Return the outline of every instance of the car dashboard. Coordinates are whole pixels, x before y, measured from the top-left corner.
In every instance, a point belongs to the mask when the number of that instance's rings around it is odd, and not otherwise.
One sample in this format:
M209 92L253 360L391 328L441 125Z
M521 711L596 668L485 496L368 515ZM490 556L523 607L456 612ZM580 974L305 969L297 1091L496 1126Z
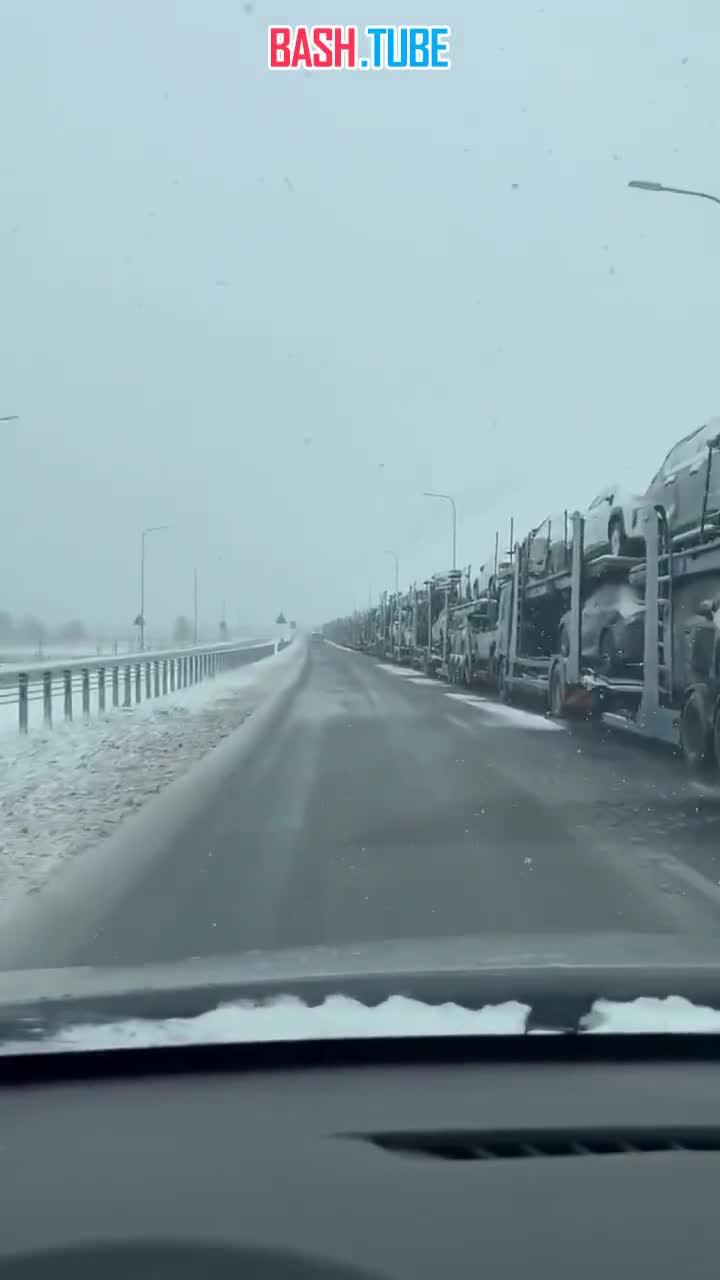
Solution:
M0 1280L132 1276L134 1280L194 1277L408 1277L562 1277L648 1274L658 1278L715 1275L716 1180L720 1175L720 1051L715 1036L566 1037L550 1035L461 1039L277 1046L223 1046L45 1055L0 1059L0 1154L3 1194L0 1210Z

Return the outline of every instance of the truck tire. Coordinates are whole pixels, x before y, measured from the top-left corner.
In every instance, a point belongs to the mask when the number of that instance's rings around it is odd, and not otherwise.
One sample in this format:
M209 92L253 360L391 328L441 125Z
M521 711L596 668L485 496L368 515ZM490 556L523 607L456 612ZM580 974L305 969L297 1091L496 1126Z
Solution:
M510 693L506 679L506 666L504 657L500 657L497 662L496 675L497 690L500 700L504 703L509 703L510 699Z
M598 640L599 661L600 672L604 677L609 678L616 674L619 664L619 657L611 629L604 629Z
M712 746L714 764L720 773L720 702L715 709L713 725Z
M560 663L556 662L551 671L548 692L549 713L552 718L556 719L563 718L565 714L565 685L562 670Z
M691 772L703 772L712 761L713 749L714 726L708 724L703 701L696 690L692 690L686 699L681 711L679 736L681 749L685 760Z
M608 543L611 555L618 557L627 554L627 540L625 530L623 516L617 515L611 518L608 528Z

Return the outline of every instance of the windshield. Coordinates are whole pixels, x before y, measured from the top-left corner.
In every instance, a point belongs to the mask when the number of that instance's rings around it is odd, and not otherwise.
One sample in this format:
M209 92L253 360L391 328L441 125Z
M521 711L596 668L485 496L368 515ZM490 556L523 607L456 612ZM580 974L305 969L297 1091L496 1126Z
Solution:
M204 961L272 966L286 951L340 975L358 946L384 980L384 999L403 993L397 947L423 965L441 940L445 966L468 954L581 962L585 945L617 963L644 937L644 965L661 964L678 936L689 947L720 935L720 648L703 602L720 600L718 472L692 451L666 476L667 445L711 430L718 403L714 271L720 240L720 179L716 174L718 6L551 0L484 6L473 0L422 0L394 12L362 0L328 7L288 3L5 0L2 13L0 224L2 235L0 609L0 970L41 972L127 970L130 988L163 965L164 987ZM631 499L656 472L648 518Z

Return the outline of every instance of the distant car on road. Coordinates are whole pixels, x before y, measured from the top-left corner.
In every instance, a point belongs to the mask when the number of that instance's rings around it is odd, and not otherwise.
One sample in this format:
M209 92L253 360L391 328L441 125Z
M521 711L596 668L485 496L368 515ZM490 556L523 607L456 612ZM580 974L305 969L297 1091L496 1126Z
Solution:
M646 504L646 499L631 494L618 484L611 484L602 489L591 502L584 516L584 557L590 559L609 552L612 556L621 556L643 551L644 538L640 516Z
M601 585L585 603L581 619L581 661L606 677L615 676L643 662L645 608L641 596L629 584L609 582ZM562 654L568 656L570 640L570 615L566 614L561 623L559 647Z
M318 631L313 631L311 635L311 641L313 646L323 644L325 638L322 632Z
M720 417L715 417L693 431L672 447L650 485L644 499L648 505L662 504L666 510L671 536L689 542L699 539L702 525L717 531L720 521Z

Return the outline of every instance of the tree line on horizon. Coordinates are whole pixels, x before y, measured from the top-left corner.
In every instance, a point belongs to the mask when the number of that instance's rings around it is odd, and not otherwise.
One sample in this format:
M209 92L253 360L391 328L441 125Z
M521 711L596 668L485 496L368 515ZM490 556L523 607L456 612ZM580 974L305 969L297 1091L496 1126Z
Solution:
M72 619L67 622L52 626L47 624L30 613L15 618L10 612L0 609L0 645L27 644L39 645L53 642L65 644L86 642L90 637L87 625L81 619Z

